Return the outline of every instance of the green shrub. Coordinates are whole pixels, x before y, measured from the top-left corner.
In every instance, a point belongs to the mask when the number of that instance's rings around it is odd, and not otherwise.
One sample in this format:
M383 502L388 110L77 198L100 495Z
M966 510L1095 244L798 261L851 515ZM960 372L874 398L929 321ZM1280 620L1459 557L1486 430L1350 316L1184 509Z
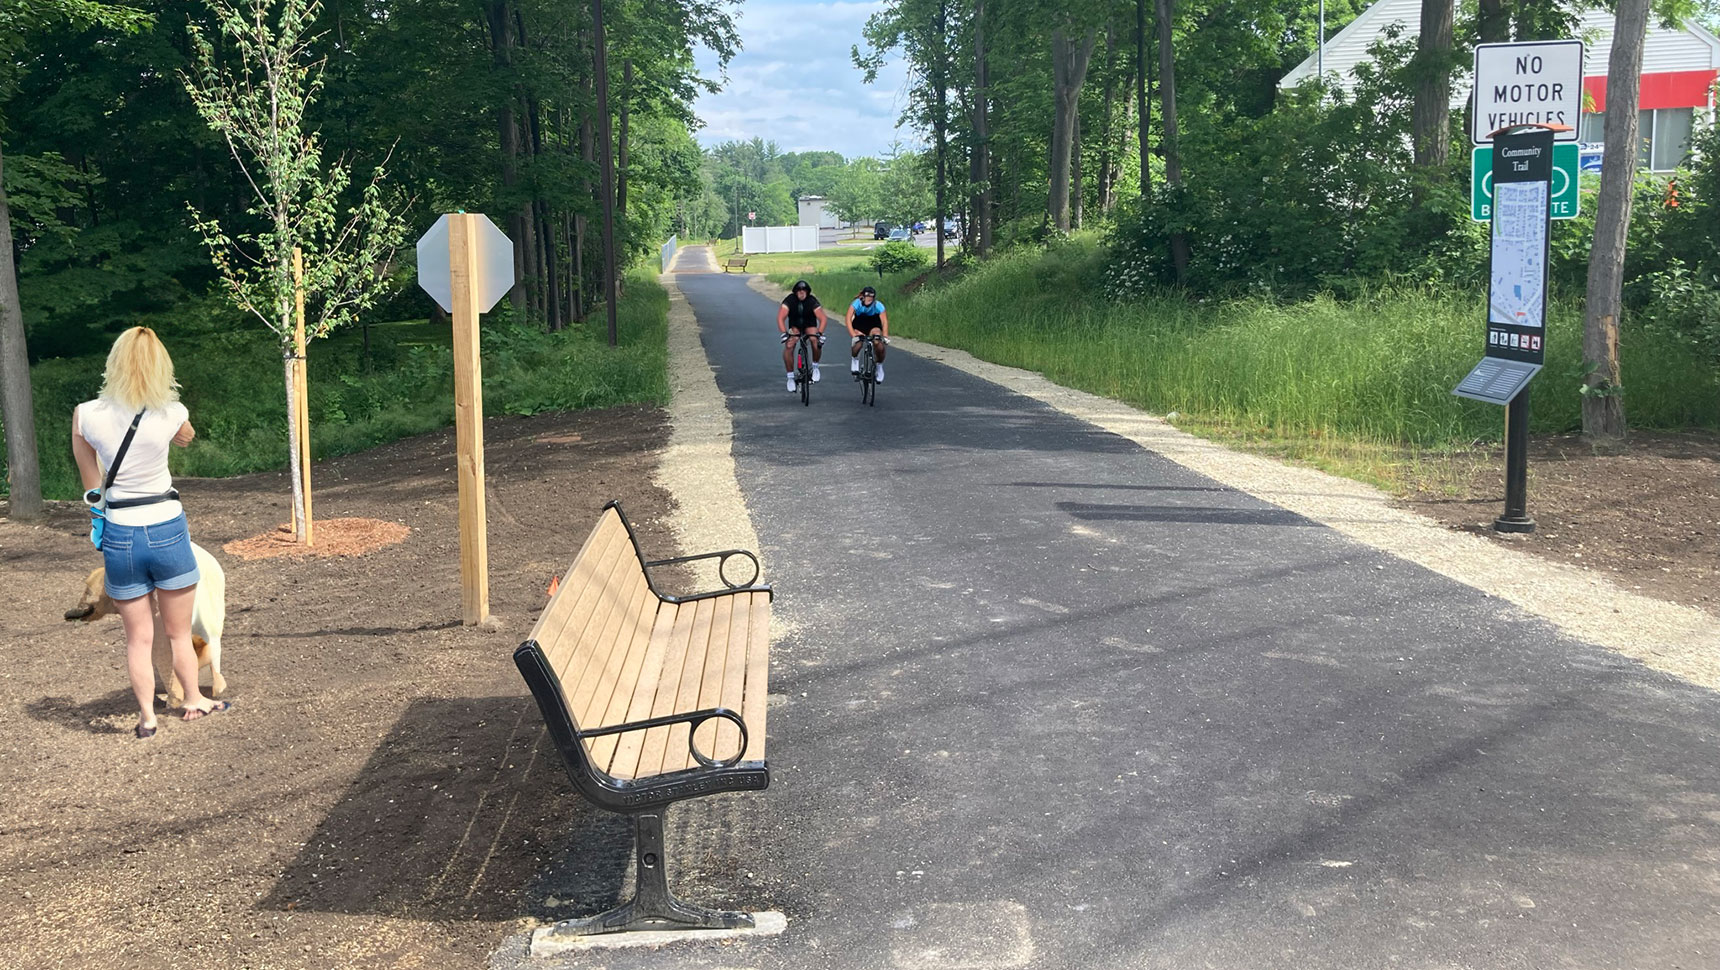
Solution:
M874 249L868 263L878 274L887 274L915 270L925 265L929 260L924 249L909 241L893 241Z

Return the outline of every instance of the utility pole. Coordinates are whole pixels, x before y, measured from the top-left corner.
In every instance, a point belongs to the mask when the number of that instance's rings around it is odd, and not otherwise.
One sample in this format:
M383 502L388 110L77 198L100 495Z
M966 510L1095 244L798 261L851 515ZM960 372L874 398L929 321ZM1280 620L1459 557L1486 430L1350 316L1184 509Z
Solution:
M594 67L601 157L602 231L604 256L606 311L609 345L617 345L617 317L618 285L614 233L614 193L615 179L611 117L609 112L605 33L603 21L603 0L592 0L594 44Z

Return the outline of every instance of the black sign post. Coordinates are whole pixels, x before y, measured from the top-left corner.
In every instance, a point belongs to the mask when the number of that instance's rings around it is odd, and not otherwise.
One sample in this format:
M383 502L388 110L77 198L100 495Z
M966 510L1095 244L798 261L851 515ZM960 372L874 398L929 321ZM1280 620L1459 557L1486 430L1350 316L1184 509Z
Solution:
M1493 193L1485 357L1452 393L1506 406L1506 491L1504 512L1493 524L1501 532L1532 532L1536 526L1526 511L1527 447L1530 379L1544 366L1546 293L1554 127L1524 124L1493 133Z

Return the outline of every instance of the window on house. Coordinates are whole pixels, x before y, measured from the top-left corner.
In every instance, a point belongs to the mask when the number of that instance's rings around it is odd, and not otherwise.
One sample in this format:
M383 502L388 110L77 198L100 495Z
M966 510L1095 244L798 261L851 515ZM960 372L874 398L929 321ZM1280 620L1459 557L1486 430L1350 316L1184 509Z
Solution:
M1604 114L1596 113L1586 113L1581 115L1578 137L1580 142L1599 144L1604 142Z
M1637 162L1639 167L1646 167L1656 171L1669 171L1677 167L1689 152L1693 122L1693 109L1688 107L1644 110L1639 112L1639 124Z

